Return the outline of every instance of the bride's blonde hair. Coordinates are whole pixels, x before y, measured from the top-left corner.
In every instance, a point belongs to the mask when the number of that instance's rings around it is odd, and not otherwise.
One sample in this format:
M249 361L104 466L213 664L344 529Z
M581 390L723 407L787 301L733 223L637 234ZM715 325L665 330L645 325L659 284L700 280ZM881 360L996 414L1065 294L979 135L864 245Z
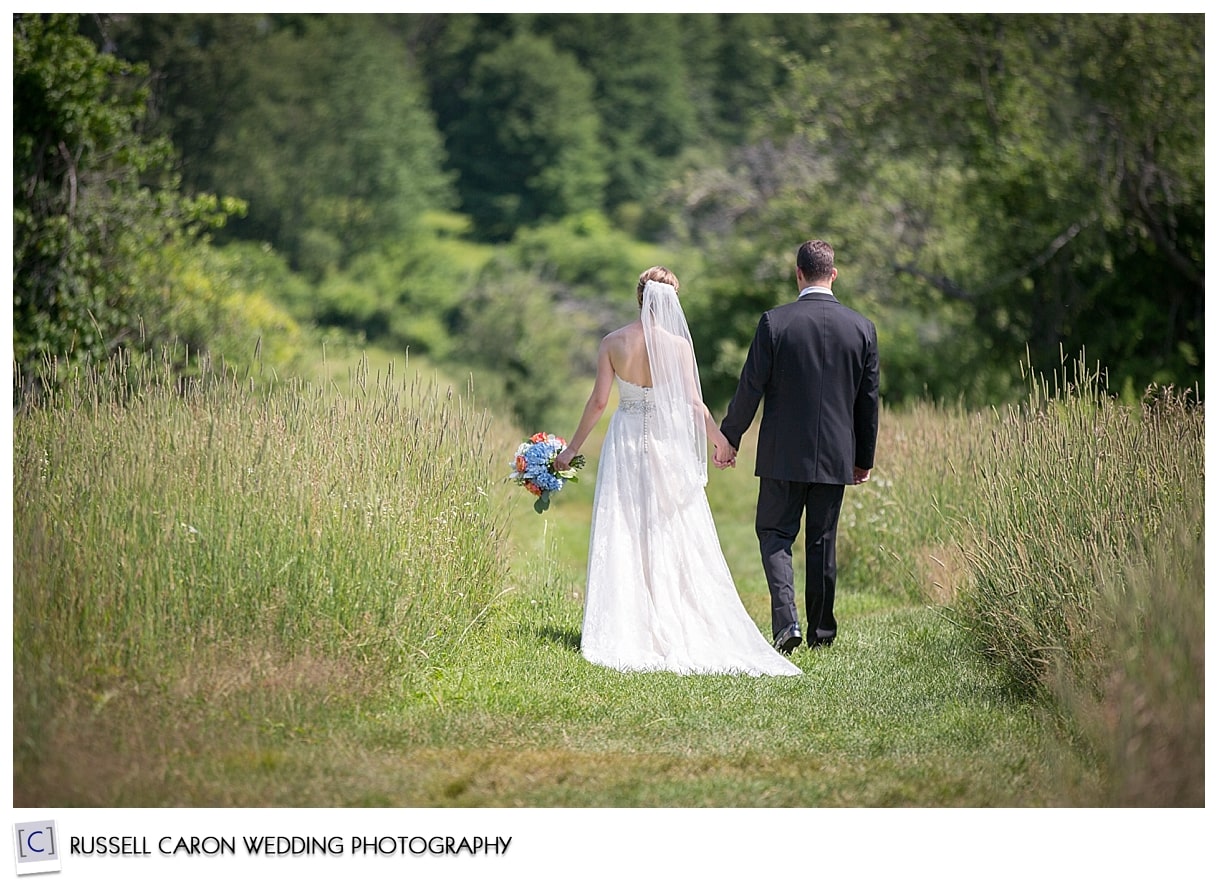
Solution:
M641 308L643 300L643 292L647 281L655 281L670 285L679 293L679 282L675 274L665 266L653 266L641 273L638 282L636 291L639 308Z

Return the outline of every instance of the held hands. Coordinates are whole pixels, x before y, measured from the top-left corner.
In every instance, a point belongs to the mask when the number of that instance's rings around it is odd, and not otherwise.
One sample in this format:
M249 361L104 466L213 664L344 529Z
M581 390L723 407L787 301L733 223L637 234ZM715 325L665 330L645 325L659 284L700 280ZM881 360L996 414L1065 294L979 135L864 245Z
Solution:
M714 447L713 462L717 469L734 468L736 464L737 450L728 440L725 434L708 417L708 433Z
M716 468L721 470L729 467L734 468L736 464L736 457L737 451L724 438L722 441L716 440L714 447L713 462Z

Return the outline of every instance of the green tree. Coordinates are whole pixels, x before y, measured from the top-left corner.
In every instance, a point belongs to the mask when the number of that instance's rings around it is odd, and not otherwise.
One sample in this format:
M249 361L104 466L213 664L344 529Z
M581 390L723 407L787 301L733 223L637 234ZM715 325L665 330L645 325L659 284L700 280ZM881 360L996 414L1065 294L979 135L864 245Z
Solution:
M209 161L217 141L224 133L223 121L239 111L248 92L246 59L255 57L272 21L263 15L195 13L144 13L89 16L81 21L82 32L91 35L99 47L119 57L148 67L150 92L147 130L172 141L185 190L197 192L221 192Z
M149 291L151 279L163 270L156 258L163 248L193 248L199 233L240 208L235 202L208 197L183 199L169 170L170 144L140 135L147 94L144 69L97 52L92 42L79 34L75 15L18 15L14 21L14 267L14 355L28 382L42 375L44 359L91 360L138 341L142 327L158 324L166 317Z
M607 152L606 169L608 176L605 194L607 207L613 208L630 202L649 206L666 180L673 160L694 138L695 110L688 93L679 17L674 15L636 14L564 14L529 15L534 32L549 37L555 46L573 54L594 81L594 102Z
M783 62L785 54L810 52L818 45L830 16L799 14L722 14L693 14L681 17L700 31L701 48L690 48L707 54L706 60L697 68L691 70L691 87L708 89L713 114L705 123L717 138L729 145L744 143L752 134L760 113L779 96L785 95L790 73Z
M1115 387L1159 381L1188 385L1200 380L1203 345L1203 28L1200 16L845 15L823 19L818 37L787 57L789 85L770 105L763 137L737 152L728 168L701 170L677 194L687 229L712 230L737 242L718 279L727 287L715 325L729 355L748 340L730 314L754 314L761 300L784 297L790 248L804 237L823 235L838 247L843 290L876 314L886 358L886 394L898 399L925 387L938 396L988 397L1002 390L1029 350L1036 370L1051 370L1063 349L1103 362ZM751 293L731 292L732 273Z
M424 212L449 205L450 183L441 170L444 149L424 99L420 79L394 35L381 29L373 16L326 16L306 19L297 27L274 28L243 63L248 66L242 103L230 117L216 121L220 131L209 159L217 185L250 201L249 219L232 230L243 238L264 238L289 255L294 265L318 277L361 251L417 232Z
M452 125L449 142L454 164L461 170L459 185L464 209L473 217L480 234L492 239L507 239L518 227L602 207L607 176L605 169L606 153L600 141L600 124L593 102L593 80L570 54L557 51L548 39L519 33L476 59L463 96L466 113Z
M147 62L154 71L160 124L182 152L181 165L191 186L239 195L250 203L247 217L229 226L228 237L269 242L314 279L346 264L356 254L415 234L425 212L452 206L452 181L443 170L444 150L418 71L392 21L376 15L181 15L115 16L106 34L127 57Z
M940 298L965 304L996 357L1015 364L1027 346L1040 370L1057 364L1060 351L1083 350L1112 369L1115 381L1189 383L1200 378L1203 293L1203 19L1199 16L1056 15L1050 16L906 16L877 24L889 74L870 102L856 92L858 106L872 112L837 132L893 145L882 152L920 158L929 169L959 169L958 207L930 214L921 237L928 243L950 230L967 232L967 250L935 261L933 247L922 247L907 260L889 262L894 273L930 284ZM900 199L917 212L934 203L934 179L928 174L900 192ZM858 163L856 173L872 173L874 167Z

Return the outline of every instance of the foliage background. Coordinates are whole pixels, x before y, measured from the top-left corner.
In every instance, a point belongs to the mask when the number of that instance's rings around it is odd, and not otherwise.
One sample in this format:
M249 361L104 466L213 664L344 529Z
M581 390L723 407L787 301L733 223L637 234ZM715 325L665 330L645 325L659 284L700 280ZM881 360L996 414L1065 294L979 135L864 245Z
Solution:
M272 336L285 370L303 347L337 335L439 359L457 371L476 370L527 425L556 418L546 407L588 375L587 340L631 318L633 281L644 267L664 261L681 276L707 393L715 408L726 404L759 312L791 296L791 256L801 240L822 236L837 247L840 297L874 318L881 331L883 397L892 405L923 399L993 405L1019 394L1018 363L1052 371L1064 353L1087 351L1129 402L1151 383L1202 388L1204 355L1204 17L1185 14L376 14L188 14L18 15L14 21L15 200L14 333L17 361L36 379L42 359L95 357L130 346L147 351L175 337L238 362ZM514 341L489 346L486 330L506 320Z

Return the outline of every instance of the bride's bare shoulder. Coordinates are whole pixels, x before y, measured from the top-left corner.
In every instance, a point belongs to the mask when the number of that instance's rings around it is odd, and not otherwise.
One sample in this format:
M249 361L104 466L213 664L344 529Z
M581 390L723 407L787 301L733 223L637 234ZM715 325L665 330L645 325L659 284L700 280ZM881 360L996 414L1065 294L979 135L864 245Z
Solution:
M643 329L641 320L636 320L618 328L610 333L612 335L621 335L626 336L630 335L641 334Z
M611 344L627 344L637 339L642 339L643 331L641 323L637 321L630 324L618 328L605 335L604 342Z

